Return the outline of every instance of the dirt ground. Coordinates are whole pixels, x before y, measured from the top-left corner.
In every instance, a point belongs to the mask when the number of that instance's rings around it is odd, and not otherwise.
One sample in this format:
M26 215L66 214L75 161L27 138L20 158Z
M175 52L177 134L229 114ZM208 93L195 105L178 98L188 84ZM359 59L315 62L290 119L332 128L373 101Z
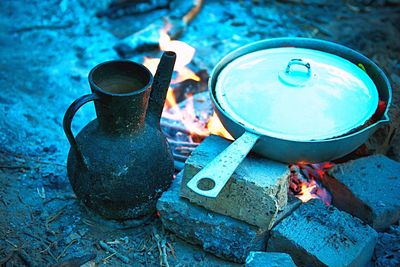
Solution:
M120 224L105 221L90 213L74 196L67 177L65 164L69 146L62 129L62 121L65 110L78 97L89 92L87 77L89 70L97 64L118 57L113 47L120 39L141 29L172 11L163 6L143 13L115 11L118 17L105 16L110 0L74 0L24 1L2 0L0 4L0 79L1 83L0 106L0 265L13 266L49 266L77 256L95 257L91 264L118 266L124 265L122 260L101 248L99 242L107 242L123 256L128 258L130 266L158 266L160 261L157 243L163 238L168 244L168 260L171 266L233 266L184 242L172 234L164 231L158 218L151 218L141 226L129 229L122 229ZM192 64L194 69L210 71L219 59L233 49L253 41L274 37L297 36L318 38L343 44L359 51L377 63L390 79L393 89L393 100L390 112L394 129L399 126L400 95L400 6L394 1L355 0L345 1L292 0L280 1L226 1L208 0L200 13L179 38L197 49ZM94 107L90 103L80 110L74 120L73 126L75 133L94 117ZM400 134L398 131L390 144L385 147L384 152L393 159L400 161ZM131 59L142 63L144 56L160 56L160 51L137 52ZM399 231L391 229L385 236L389 235L399 242ZM380 253L373 265L384 266L380 257L385 249L380 247Z

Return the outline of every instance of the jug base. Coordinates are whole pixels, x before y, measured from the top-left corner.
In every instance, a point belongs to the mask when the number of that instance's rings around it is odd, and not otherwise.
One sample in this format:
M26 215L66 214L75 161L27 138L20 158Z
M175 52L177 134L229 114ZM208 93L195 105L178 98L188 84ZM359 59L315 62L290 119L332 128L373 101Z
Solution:
M140 218L134 219L118 220L105 218L100 215L95 211L91 209L86 206L84 206L86 211L86 214L89 220L99 227L103 227L109 229L122 230L135 228L141 226L150 222L155 218L155 215L152 213L144 216Z

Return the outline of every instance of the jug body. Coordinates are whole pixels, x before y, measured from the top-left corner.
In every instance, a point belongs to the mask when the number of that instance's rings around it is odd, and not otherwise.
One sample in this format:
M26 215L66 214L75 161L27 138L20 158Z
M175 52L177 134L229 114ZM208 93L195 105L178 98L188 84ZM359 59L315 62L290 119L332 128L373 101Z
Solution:
M77 135L76 140L80 150L86 161L86 165L80 163L75 152L71 149L68 158L67 169L70 182L75 193L83 202L87 206L105 218L121 220L141 217L155 211L155 205L161 193L167 189L171 183L174 170L173 159L164 136L157 129L146 123L133 135L113 135L101 130L97 119L91 122Z
M106 218L122 220L142 217L155 211L155 205L158 198L170 185L174 171L173 159L167 142L160 130L159 124L154 122L154 114L146 114L152 89L153 77L145 66L129 61L110 61L99 65L90 72L89 78L92 94L83 96L71 104L64 117L64 129L71 146L68 157L67 171L70 182L77 197L81 199L85 205ZM73 116L82 105L94 100L97 118L84 127L75 138L71 131L71 124ZM146 119L149 115L152 119Z

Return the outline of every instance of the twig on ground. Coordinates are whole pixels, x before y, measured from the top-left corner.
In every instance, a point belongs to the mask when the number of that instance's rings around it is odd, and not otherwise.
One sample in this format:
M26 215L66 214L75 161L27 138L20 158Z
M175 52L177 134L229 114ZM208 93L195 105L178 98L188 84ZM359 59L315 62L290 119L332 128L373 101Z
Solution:
M170 250L172 255L176 261L177 258L176 257L175 251L171 243L167 242L166 243Z
M164 239L162 240L161 241L161 246L162 254L161 254L163 261L167 267L169 267L169 265L167 257L166 244L166 240Z
M25 203L19 193L18 194L17 196L18 198L22 205L23 204L29 211L31 220L34 221L33 211L32 210L31 206Z
M66 205L62 207L58 212L46 219L46 229L49 229L49 224L55 220L61 215L64 213L65 209L68 206Z
M60 263L57 263L51 266L52 267L66 267L77 266L81 266L86 263L96 258L96 254L94 253L90 254L88 254L77 257L74 257L66 260Z
M51 243L50 242L39 237L35 235L28 232L24 232L22 233L33 238L37 240L46 244L47 245L53 244Z
M103 241L99 241L99 244L101 248L115 255L116 257L122 261L127 264L129 263L129 258L116 251L115 249L109 246L104 242Z
M114 257L116 253L113 253L101 260L103 263L106 263L108 260L109 259L113 257L113 255Z
M77 239L74 239L69 242L69 243L60 254L56 257L56 261L57 261L61 258L64 257L68 249L76 242L77 242Z
M0 165L0 169L30 169L30 167L29 166L19 165L20 166L14 165Z
M5 258L1 259L0 260L0 266L3 266L4 265L14 256L15 250L11 250L7 255Z
M81 219L82 223L84 223L86 225L90 226L94 226L95 224L95 223L87 219L83 218Z
M160 256L160 266L164 266L169 267L168 258L167 260L166 244L166 240L159 235L156 231L157 230L153 229L153 234L156 241Z
M7 239L5 239L5 241L15 248L17 248L19 247Z
M62 240L62 238L60 238L58 239L53 242L49 243L49 245L47 247L40 251L40 253L42 253L47 252L50 256L51 251L49 250L53 247L56 247L58 243L58 242ZM55 258L54 256L53 258Z
M34 266L34 265L30 259L29 255L23 250L21 249L17 251L17 253L19 257L25 265L25 266L29 267Z
M54 197L46 200L42 202L44 203L42 204L47 204L52 201L57 200L64 200L66 201L69 200L78 198L74 195L67 195L59 197Z

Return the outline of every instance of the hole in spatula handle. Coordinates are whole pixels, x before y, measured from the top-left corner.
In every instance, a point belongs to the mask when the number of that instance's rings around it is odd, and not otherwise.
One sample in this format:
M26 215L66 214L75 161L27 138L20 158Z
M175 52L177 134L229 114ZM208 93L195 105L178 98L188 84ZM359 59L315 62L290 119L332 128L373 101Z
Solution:
M215 187L216 183L210 178L208 178L204 177L206 178L201 178L197 183L197 187L202 190L204 191L208 191L213 189Z

